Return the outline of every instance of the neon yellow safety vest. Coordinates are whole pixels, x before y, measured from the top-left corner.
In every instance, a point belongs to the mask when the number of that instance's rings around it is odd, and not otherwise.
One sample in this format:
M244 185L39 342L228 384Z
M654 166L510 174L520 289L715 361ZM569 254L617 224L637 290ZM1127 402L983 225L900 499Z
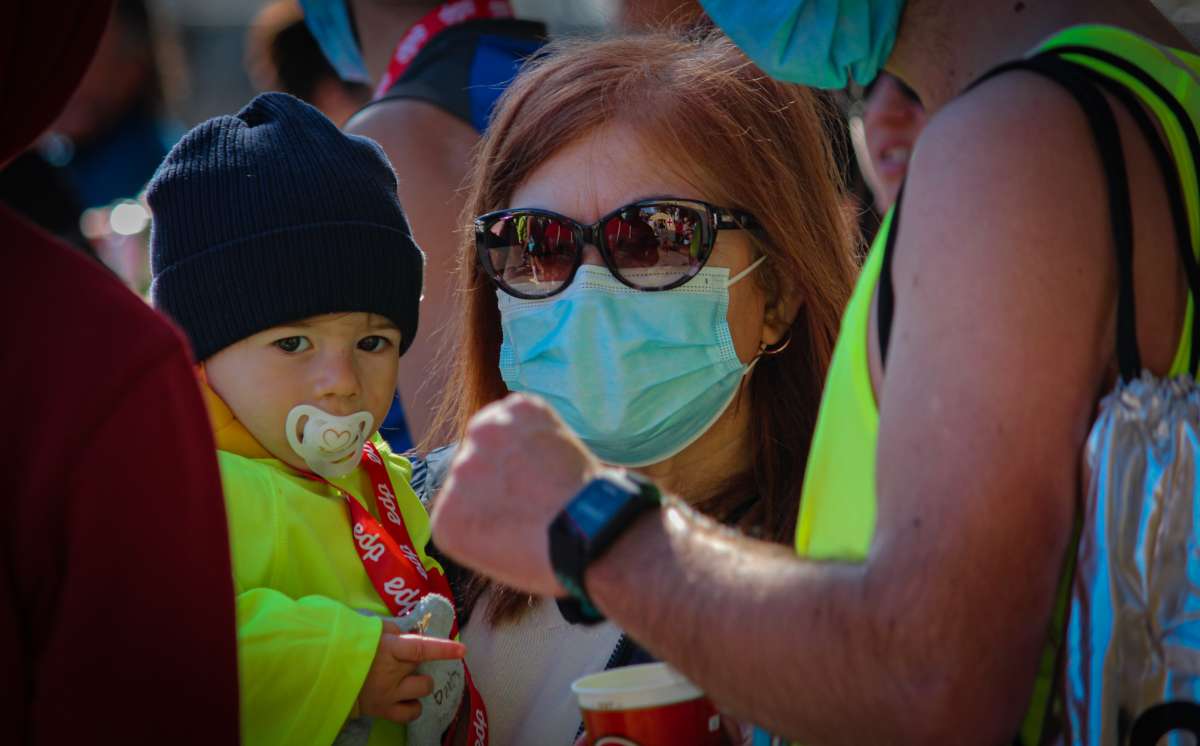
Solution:
M838 342L832 359L806 471L796 535L796 551L802 556L814 559L857 561L866 558L874 535L877 512L875 470L878 430L878 411L868 365L869 322L871 302L879 282L883 256L893 217L890 213L884 219L843 318ZM1180 50L1166 49L1130 32L1108 26L1082 25L1059 32L1033 51L1038 52L1069 46L1085 46L1119 56L1151 76L1177 99L1193 122L1200 122L1200 57ZM1063 55L1084 64L1122 84L1141 99L1162 125L1181 178L1193 245L1200 245L1200 196L1195 188L1194 166L1183 131L1162 102L1135 78L1105 63L1080 56ZM1054 676L1055 646L1051 638L1021 733L1023 743L1037 743ZM1189 298L1184 324L1170 375L1175 376L1187 371L1194 310Z

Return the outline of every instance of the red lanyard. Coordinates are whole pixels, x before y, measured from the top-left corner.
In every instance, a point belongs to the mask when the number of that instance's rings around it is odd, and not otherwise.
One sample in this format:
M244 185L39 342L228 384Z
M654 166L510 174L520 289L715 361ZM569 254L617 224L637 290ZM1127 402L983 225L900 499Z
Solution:
M385 521L382 525L356 499L339 489L349 508L355 546L369 578L392 615L402 616L410 612L425 595L436 592L453 603L453 596L444 574L436 569L426 569L416 551L397 504L390 478L382 458L373 444L364 443L362 463L373 485L379 512ZM464 661L464 672L470 707L470 734L467 742L473 746L488 746L488 719L485 705L474 684ZM443 744L450 744L460 723L456 720L443 737ZM458 622L455 618L450 635L452 639L458 637Z
M375 90L374 97L380 97L400 79L422 48L438 34L450 27L470 20L483 19L512 18L514 14L508 0L450 0L424 16L401 37L394 50L387 71Z

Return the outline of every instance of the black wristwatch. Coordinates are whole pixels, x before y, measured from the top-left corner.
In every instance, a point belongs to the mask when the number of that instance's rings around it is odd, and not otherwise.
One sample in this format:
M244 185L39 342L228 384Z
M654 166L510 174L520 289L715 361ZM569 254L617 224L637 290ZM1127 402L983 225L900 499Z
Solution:
M566 620L572 623L594 624L605 619L589 599L584 582L585 571L644 511L660 507L661 494L656 486L647 479L625 471L612 470L604 472L586 484L554 519L549 528L549 548L551 564L560 582L570 595L557 601L560 611Z

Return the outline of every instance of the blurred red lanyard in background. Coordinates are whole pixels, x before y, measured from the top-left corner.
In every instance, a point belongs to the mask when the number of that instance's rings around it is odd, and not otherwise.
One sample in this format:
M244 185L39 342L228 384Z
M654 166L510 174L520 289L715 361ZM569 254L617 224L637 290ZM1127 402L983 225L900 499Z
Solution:
M391 57L387 71L375 90L374 97L380 97L399 80L423 47L438 34L450 27L470 20L512 18L513 12L508 0L453 0L442 4L418 21L400 38Z

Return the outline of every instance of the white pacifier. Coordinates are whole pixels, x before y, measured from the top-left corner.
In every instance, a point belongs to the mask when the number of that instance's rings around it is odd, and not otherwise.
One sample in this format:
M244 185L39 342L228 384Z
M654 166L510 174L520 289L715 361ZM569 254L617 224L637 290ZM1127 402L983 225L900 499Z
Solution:
M290 446L314 473L326 478L337 478L350 473L360 462L363 446L372 433L374 419L371 413L362 411L345 416L335 416L311 405L299 404L290 411L286 420L285 429Z

